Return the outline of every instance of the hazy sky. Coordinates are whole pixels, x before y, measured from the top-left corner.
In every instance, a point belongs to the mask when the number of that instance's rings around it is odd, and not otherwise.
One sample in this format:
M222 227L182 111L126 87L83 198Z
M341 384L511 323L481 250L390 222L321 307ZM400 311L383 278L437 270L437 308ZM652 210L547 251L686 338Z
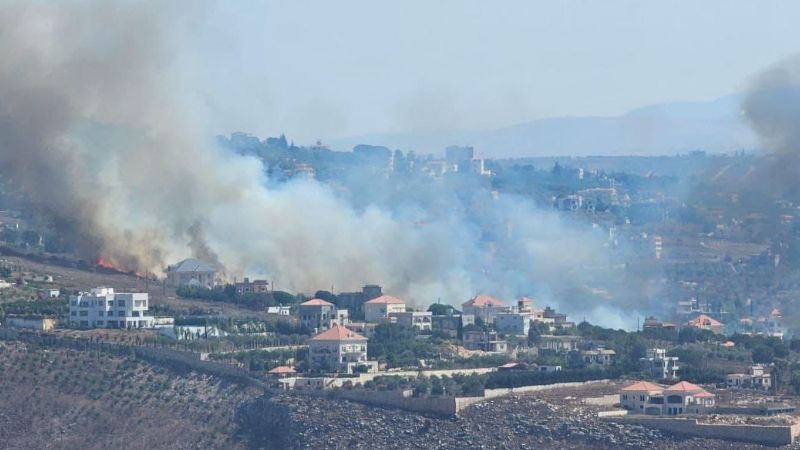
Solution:
M800 50L797 30L800 2L780 1L529 1L334 1L240 1L215 3L192 25L180 54L191 63L192 85L217 133L244 129L263 136L283 132L301 142L373 132L489 128L545 117L568 115L615 115L648 103L682 100L710 100L742 89L753 73Z

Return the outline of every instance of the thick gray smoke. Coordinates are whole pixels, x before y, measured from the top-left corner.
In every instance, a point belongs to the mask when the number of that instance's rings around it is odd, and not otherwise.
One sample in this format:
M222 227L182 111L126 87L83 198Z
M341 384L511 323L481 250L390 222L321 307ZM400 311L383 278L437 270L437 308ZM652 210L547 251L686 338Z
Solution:
M761 197L766 196L773 198L782 197L800 201L800 188L796 182L800 173L800 55L783 61L760 73L753 79L743 103L744 113L766 148L773 153L761 165L747 188Z
M80 243L84 256L100 256L126 268L156 272L168 263L191 256L216 260L231 275L269 276L280 288L308 292L335 285L337 290L356 289L366 282L382 283L387 290L422 305L437 300L457 304L477 293L485 292L509 299L518 294L533 294L553 303L570 301L568 311L612 311L621 304L617 300L601 306L592 303L584 275L585 266L606 264L603 237L563 223L557 215L512 199L493 201L490 215L496 235L494 246L484 244L482 225L465 223L460 213L443 210L417 221L414 214L367 204L357 209L322 185L309 180L268 187L260 160L228 154L212 146L192 107L172 42L175 19L172 15L138 3L2 3L0 11L0 167Z

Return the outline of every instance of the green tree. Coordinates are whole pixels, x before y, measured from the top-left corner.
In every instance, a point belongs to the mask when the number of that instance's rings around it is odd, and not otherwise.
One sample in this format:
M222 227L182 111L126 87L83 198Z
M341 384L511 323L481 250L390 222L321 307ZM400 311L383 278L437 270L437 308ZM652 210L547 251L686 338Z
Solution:
M752 358L754 363L761 364L768 364L773 362L775 357L775 353L772 348L765 345L756 347L752 351Z

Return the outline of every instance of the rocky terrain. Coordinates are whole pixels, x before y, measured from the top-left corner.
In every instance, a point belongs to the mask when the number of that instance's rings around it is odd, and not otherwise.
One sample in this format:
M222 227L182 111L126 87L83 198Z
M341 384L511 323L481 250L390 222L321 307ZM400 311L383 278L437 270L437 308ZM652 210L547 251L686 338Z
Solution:
M405 449L410 448L456 449L470 448L485 449L610 449L614 448L697 449L711 450L736 448L753 449L763 447L724 441L676 437L639 426L624 426L596 418L599 407L583 405L575 392L555 391L545 395L533 394L500 398L474 405L455 418L429 416L389 409L374 408L354 403L317 398L286 395L267 396L249 404L240 411L240 418L250 432L251 446L261 448Z

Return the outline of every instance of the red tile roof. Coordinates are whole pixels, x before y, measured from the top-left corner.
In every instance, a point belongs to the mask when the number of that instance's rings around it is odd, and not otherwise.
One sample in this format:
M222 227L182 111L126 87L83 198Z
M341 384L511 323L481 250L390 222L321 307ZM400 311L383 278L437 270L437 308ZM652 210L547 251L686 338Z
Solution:
M663 387L653 383L645 381L641 381L625 387L621 391L631 392L629 391L640 392L659 392L663 391Z
M686 381L682 381L669 387L664 390L665 393L669 392L688 393L696 393L705 392L704 389L699 386Z
M723 323L704 314L702 314L687 322L688 326L696 327L707 326L723 326Z
M716 396L710 392L704 391L697 394L693 395L693 397L698 398L712 398Z
M333 304L324 300L316 298L309 300L300 304L299 306L334 306Z
M334 324L331 328L311 338L310 341L343 341L350 340L367 341L367 338L344 327L337 324Z
M468 301L461 306L488 307L486 306L499 307L506 306L503 302L495 298L488 295L479 295L474 297Z
M405 304L405 302L395 297L388 295L383 295L373 299L366 302L366 304Z
M278 366L268 371L269 374L291 374L296 373L295 369L292 368L288 366Z

